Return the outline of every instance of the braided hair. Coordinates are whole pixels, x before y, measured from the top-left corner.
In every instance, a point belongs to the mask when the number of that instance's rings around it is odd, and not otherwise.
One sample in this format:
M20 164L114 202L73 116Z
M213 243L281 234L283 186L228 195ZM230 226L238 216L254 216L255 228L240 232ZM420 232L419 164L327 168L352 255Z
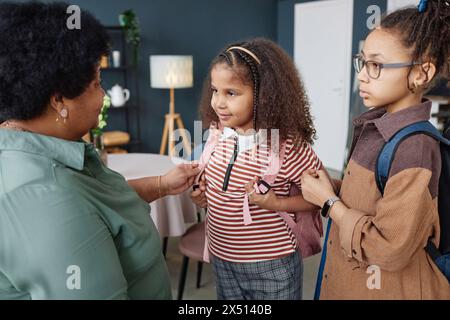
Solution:
M236 55L244 62L250 71L251 76L252 80L253 94L253 126L255 131L258 130L256 118L257 116L258 103L259 91L259 85L260 79L258 70L257 63L254 58L250 56L247 52L234 49L235 50L228 50L219 54L219 56L224 56L229 66L233 68L233 61L236 61Z
M432 88L441 77L448 78L450 74L449 62L450 52L450 0L421 0L419 4L418 8L407 8L395 11L383 18L381 22L381 28L387 30L391 30L397 33L404 47L412 49L412 61L419 62L432 62L436 68L436 72L434 77L428 86L428 90ZM422 64L422 69L426 75L427 73ZM408 88L411 89L408 82Z
M253 121L255 132L261 129L267 129L270 136L270 129L278 129L281 140L285 141L290 137L298 146L303 140L312 144L316 133L310 112L309 102L297 70L291 58L275 43L266 39L258 38L252 40L230 44L220 51L218 55L213 59L207 76L205 80L202 97L200 103L200 112L204 127L208 127L212 121L218 121L218 117L211 106L211 71L216 65L224 64L228 67L246 84L250 85L253 89ZM240 47L246 50L240 50L232 47ZM253 56L245 51L249 51L255 55Z

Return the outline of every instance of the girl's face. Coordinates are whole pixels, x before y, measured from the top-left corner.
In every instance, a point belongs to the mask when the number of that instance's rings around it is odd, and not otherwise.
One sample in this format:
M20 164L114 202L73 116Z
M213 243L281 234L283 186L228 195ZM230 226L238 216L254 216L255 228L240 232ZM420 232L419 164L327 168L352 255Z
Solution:
M369 78L366 65L357 76L360 82L360 95L363 99L364 103L367 107L386 107L388 111L400 109L414 104L413 100L417 100L417 97L408 88L408 72L410 67L394 68L382 68L377 79ZM410 52L401 45L399 39L393 34L381 29L376 29L370 33L366 40L361 54L366 61L368 60L386 64L393 63L402 63L411 62ZM410 76L414 75L414 69Z
M211 71L211 88L212 92L211 105L223 126L229 127L233 128L240 133L245 133L245 131L253 128L253 89L251 85L246 84L225 64L216 64Z

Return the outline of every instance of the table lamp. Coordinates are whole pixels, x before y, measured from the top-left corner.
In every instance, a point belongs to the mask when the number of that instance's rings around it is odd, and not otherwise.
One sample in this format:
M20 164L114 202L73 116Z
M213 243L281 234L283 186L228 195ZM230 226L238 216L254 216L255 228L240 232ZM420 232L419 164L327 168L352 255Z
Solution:
M184 149L189 155L191 152L191 145L185 132L185 128L183 122L179 113L175 113L174 89L183 88L188 88L193 86L193 60L192 56L167 55L150 55L150 62L151 88L170 89L170 96L169 113L165 115L165 121L160 149L160 154L165 154L167 145L169 155L174 157L175 149L173 134L174 132L175 122L181 131L181 136L183 140Z

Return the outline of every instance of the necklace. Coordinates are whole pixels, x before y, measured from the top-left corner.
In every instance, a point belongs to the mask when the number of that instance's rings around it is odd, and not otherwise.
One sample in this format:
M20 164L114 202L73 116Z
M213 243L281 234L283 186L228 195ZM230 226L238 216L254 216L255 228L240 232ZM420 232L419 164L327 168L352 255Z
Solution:
M1 129L2 128L4 128L14 130L26 132L30 132L29 131L15 124L8 120L0 124Z

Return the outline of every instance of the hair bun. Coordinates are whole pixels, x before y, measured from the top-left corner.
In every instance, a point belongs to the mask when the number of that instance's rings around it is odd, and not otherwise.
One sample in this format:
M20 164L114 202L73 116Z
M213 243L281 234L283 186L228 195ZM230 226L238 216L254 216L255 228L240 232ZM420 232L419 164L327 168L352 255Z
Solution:
M427 5L426 11L433 11L432 15L439 18L444 24L443 28L442 29L442 33L446 34L446 33L450 32L450 0L428 0L430 1L425 1L425 5ZM423 2L423 0L421 0L418 7L420 12L424 12L420 10L420 6Z
M447 18L450 16L450 0L435 0L430 2L434 3L436 5L436 9L437 9L440 16Z

